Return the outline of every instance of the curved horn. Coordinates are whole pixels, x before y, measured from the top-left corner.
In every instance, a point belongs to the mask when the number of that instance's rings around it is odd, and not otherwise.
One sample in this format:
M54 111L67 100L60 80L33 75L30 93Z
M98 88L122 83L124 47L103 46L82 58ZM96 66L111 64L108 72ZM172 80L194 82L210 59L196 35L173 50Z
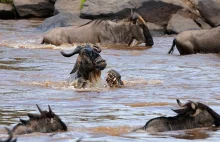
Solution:
M146 22L138 13L137 15L138 19L141 23L146 24Z
M13 136L12 137L12 133L6 126L5 128L7 131L9 136L7 140L4 141L6 142L10 142L11 141Z
M51 114L53 114L53 112L49 104L48 106L50 115Z
M100 47L98 45L94 45L93 48L93 49L99 53L102 51Z
M177 103L180 107L184 107L186 106L182 104L179 99L176 99Z
M38 105L37 103L36 105L40 113L42 114L43 111L41 109Z
M65 57L70 57L78 53L79 53L79 51L83 48L81 46L77 46L74 50L74 51L70 53L66 53L62 51L60 53Z
M185 109L170 109L173 111L178 114L181 114L185 112Z

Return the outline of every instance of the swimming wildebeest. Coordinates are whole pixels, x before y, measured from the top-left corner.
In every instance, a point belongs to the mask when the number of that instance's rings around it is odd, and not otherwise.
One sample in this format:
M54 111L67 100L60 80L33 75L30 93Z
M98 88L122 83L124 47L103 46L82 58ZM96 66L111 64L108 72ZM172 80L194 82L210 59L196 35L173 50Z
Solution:
M210 127L214 125L216 126L220 126L220 115L219 115L209 107L203 104L198 102L194 102L190 101L185 104L182 104L177 98L177 102L181 108L182 109L172 110L177 113L177 115L172 117L160 117L154 118L148 121L145 125L145 126L138 129L136 130L145 130L151 133L158 132L181 130L197 128L206 127Z
M153 39L150 33L145 21L144 20L140 15L135 12L131 12L131 16L126 20L123 20L119 22L114 22L107 20L94 20L90 22L87 23L87 24L76 27L73 26L69 27L58 27L53 29L46 34L43 39L42 43L57 45L60 45L64 43L71 43L69 44L78 43L94 43L92 44L99 43L110 44L115 43L126 44L130 46L133 41L133 40L137 40L139 42L135 44L141 43L145 43L146 46L151 46L154 44Z
M0 142L16 142L18 140L14 139L13 140L13 136L11 131L7 128L5 128L7 131L9 136L8 139L4 140L0 140Z
M106 81L108 86L111 87L119 87L119 88L124 86L124 84L122 80L121 79L121 75L115 70L112 69L107 72Z
M101 70L104 70L107 64L106 64L105 60L103 60L99 53L101 52L101 48L100 47L95 45L96 46L91 47L91 46L87 44L84 46L77 46L74 51L68 54L61 51L61 54L65 57L70 57L76 54L79 54L77 58L76 62L70 74L76 73L75 80L76 78L76 84L74 84L74 87L77 88L84 88L87 84L88 83L93 83L97 82L100 78L101 74Z
M63 121L59 118L59 116L54 113L51 109L49 105L48 104L49 111L42 111L40 107L37 104L38 111L39 109L40 114L36 114L28 113L27 114L29 118L29 120L26 120L20 119L20 123L16 125L13 129L13 133L18 135L21 134L25 134L35 132L40 132L45 133L63 131L67 131L67 127Z
M220 33L220 26L211 29L197 30L184 31L177 35L173 42L172 46L168 53L168 54L172 54L174 50L175 44L181 56L182 55L192 54L201 53L220 53L220 39L219 41Z

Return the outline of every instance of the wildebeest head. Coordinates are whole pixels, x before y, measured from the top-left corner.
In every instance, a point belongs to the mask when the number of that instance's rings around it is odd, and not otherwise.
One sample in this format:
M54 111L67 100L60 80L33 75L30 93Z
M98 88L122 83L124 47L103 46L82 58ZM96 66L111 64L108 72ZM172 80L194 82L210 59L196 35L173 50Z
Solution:
M13 140L13 136L11 130L8 129L8 128L4 128L7 130L9 136L8 139L4 140L0 140L0 142L16 142L18 140L14 139Z
M166 117L157 117L150 120L145 124L145 126L138 129L136 130L145 130L149 132L160 132L178 130L190 129L197 128L206 127L210 127L214 125L216 126L220 126L220 116L214 111L209 107L201 103L197 102L190 101L184 104L182 104L177 98L177 102L181 108L181 109L172 110L178 114L176 116Z
M122 87L124 84L122 80L121 81L121 76L117 71L113 70L110 70L107 72L106 81L109 87Z
M132 10L131 11L131 15L129 19L132 23L133 24L131 28L131 32L133 36L133 38L139 42L139 43L144 42L145 42L145 46L152 46L154 43L153 39L151 35L147 25L145 21L139 14ZM132 39L129 43L129 47L130 46L133 40Z
M177 99L177 104L182 108L180 109L175 109L177 110L171 109L179 115L185 115L194 116L198 115L201 111L201 110L202 109L198 108L198 103L191 101L188 102L184 104L181 103L179 99Z
M39 109L40 114L36 114L28 113L29 120L25 120L21 119L20 120L21 123L17 124L13 129L13 132L16 134L23 134L35 132L40 132L44 133L60 131L67 131L67 127L64 122L60 119L58 115L55 114L52 110L48 104L49 111L42 111L40 107L37 104L38 111Z
M208 125L212 125L219 126L220 124L220 116L214 111L209 107L203 104L198 102L194 102L189 100L187 103L183 104L177 99L177 102L181 109L172 110L178 114L177 117L187 116L192 117L197 121L203 125L204 126Z
M99 46L94 46L93 48L89 45L88 44L84 46L77 46L75 50L71 53L68 54L61 51L61 54L66 57L70 57L76 54L80 54L79 55L73 69L72 70L70 74L74 73L78 73L77 74L76 78L83 78L84 80L88 80L91 82L98 79L101 75L101 70L105 69L106 65L107 65L105 61L106 60L103 60L99 53L101 52L101 50Z

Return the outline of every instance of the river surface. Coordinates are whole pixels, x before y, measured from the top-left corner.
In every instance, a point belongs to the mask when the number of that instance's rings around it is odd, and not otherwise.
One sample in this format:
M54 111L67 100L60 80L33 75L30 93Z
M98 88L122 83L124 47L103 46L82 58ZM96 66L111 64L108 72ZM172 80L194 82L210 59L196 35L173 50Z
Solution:
M206 128L183 131L177 131L154 134L150 134L146 132L132 132L132 130L142 126L150 119L161 116L174 116L175 114L171 109L177 108L176 100L177 98L184 102L190 100L205 103L216 111L220 113L220 55L212 54L200 54L180 56L176 49L173 55L167 55L174 37L154 37L155 46L149 49L138 48L130 49L125 48L121 49L114 45L110 48L103 48L101 55L107 62L107 67L102 73L102 79L104 80L108 70L115 69L120 73L125 84L124 88L111 89L107 88L75 89L67 82L70 78L69 74L76 60L76 56L69 58L65 58L60 54L60 50L73 49L73 46L65 45L57 47L52 45L40 45L44 33L34 30L43 20L32 19L34 20L22 20L16 21L12 20L4 21L0 21L0 127L0 138L6 138L7 136L4 127L12 128L19 122L19 118L28 119L25 113L38 113L36 105L37 103L42 109L47 110L49 105L56 114L65 122L68 127L68 132L50 133L46 134L42 133L35 133L15 136L18 142L25 142L29 141L36 142L52 141L59 142L78 141L81 137L81 141L89 141L96 142L100 141L119 142L149 141L158 142L162 141L165 142L188 141L192 140L197 141L217 142L220 138L220 131Z

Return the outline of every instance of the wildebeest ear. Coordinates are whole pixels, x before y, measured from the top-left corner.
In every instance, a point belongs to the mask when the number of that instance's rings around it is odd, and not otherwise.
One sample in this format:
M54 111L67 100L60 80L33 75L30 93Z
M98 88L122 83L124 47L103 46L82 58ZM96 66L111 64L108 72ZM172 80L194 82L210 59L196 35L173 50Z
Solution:
M31 120L31 118L35 119L39 119L41 115L37 114L27 113L27 115Z
M191 105L192 109L196 109L196 105L193 103L191 103Z
M191 107L193 110L197 109L198 104L195 102L189 100Z
M75 73L78 69L79 67L78 62L77 60L71 72L69 73L71 74Z

